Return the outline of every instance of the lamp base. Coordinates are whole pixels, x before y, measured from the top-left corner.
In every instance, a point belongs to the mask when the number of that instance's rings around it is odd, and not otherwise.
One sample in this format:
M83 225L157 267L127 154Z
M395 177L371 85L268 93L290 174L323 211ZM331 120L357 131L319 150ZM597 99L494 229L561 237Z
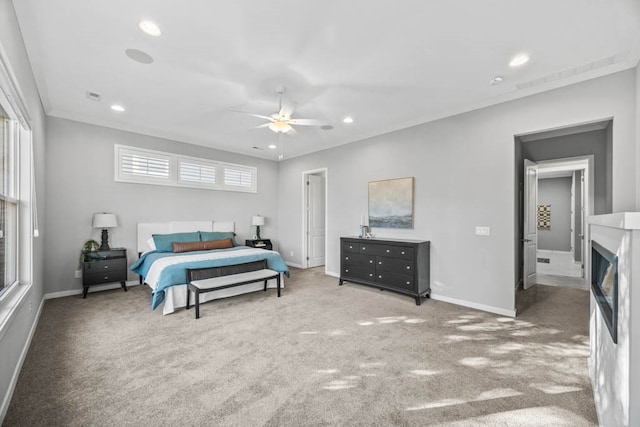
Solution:
M260 234L260 226L256 226L256 235L258 240L260 240L261 239Z
M102 230L101 241L101 245L99 249L101 251L109 251L110 249L109 245L108 244L108 229L104 229Z

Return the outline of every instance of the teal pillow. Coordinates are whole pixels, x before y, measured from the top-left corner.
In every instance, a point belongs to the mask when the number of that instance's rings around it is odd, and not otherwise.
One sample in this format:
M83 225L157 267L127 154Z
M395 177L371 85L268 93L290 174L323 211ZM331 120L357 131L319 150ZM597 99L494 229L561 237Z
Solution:
M200 236L198 232L186 232L182 233L162 234L156 234L152 235L156 248L156 252L172 252L172 242L184 243L200 241Z
M236 233L232 232L212 232L200 231L200 240L205 241L218 240L231 239L233 246L237 246L234 238Z

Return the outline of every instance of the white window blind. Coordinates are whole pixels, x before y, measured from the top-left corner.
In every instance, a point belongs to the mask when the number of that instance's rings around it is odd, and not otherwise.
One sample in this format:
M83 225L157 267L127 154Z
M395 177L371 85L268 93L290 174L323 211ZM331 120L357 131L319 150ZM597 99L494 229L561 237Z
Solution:
M125 182L213 189L228 191L257 192L257 168L248 166L221 162L207 159L183 156L176 154L119 145L116 144L114 150L114 180L118 182Z
M179 180L185 182L207 184L216 184L216 167L213 165L208 165L199 163L179 160Z
M224 169L224 181L225 185L241 187L250 188L253 183L253 177L250 171L243 170L229 167Z

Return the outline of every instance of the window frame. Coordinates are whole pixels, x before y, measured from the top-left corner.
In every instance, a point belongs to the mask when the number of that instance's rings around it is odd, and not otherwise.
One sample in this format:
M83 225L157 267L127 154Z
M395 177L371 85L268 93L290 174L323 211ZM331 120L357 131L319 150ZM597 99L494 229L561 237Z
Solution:
M257 193L257 186L258 172L256 167L219 161L203 158L188 156L167 152L136 147L114 144L114 182L120 182L168 186L214 190ZM165 177L152 177L148 176L122 173L122 160L124 155L132 153L136 155L168 159L169 174ZM187 163L196 166L215 169L215 182L189 180L181 176L181 165ZM250 185L233 185L225 183L225 172L233 170L250 175Z
M34 230L35 218L35 175L33 157L33 133L31 127L31 118L16 78L11 68L4 51L0 44L0 105L5 113L11 128L11 182L7 183L11 188L7 190L3 181L1 190L3 200L10 203L14 206L14 229L12 232L15 238L15 257L13 268L15 268L15 280L5 286L4 282L0 290L0 340L4 335L9 320L25 299L33 284L33 239L36 235Z

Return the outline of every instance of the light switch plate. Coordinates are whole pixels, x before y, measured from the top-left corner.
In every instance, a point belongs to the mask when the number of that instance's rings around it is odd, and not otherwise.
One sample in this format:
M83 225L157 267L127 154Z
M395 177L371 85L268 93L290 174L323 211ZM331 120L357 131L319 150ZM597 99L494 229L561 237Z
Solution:
M490 234L490 227L486 226L476 226L476 230L475 234L479 236L489 236Z

